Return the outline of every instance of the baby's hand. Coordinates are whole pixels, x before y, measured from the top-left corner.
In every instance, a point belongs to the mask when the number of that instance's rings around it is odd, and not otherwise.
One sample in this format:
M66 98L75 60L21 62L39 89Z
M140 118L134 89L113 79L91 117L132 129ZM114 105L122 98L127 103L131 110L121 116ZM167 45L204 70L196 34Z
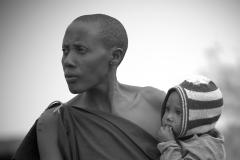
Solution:
M176 140L175 139L173 132L172 127L168 126L161 126L159 130L158 131L158 139L160 142L164 142L172 140Z

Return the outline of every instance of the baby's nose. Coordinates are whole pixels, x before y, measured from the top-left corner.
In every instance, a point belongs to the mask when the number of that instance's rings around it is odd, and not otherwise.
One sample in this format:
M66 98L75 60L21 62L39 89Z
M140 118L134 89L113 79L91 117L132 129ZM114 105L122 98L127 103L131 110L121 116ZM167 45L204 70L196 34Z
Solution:
M173 122L173 116L170 114L168 114L167 119L167 121L172 122Z

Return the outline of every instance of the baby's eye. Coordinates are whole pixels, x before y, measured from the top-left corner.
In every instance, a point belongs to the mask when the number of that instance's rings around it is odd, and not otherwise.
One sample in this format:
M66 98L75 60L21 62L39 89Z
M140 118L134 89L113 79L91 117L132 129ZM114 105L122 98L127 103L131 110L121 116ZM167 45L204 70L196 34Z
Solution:
M165 111L169 112L167 111L169 111L169 107L167 105Z
M180 110L176 110L176 114L178 115L181 115L182 113L182 111Z

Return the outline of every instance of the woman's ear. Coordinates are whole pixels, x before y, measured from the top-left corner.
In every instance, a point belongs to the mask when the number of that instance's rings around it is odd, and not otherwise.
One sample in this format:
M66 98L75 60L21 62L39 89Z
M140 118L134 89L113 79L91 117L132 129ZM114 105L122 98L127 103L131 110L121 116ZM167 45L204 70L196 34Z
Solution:
M122 60L124 55L123 54L123 49L119 48L113 48L111 53L112 55L112 60L111 58L110 64L113 65L118 66Z

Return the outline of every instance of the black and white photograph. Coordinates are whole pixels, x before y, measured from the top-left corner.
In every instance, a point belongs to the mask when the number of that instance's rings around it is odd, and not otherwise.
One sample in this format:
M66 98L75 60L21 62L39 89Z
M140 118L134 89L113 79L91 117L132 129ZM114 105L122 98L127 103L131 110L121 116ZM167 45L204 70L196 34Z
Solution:
M240 160L240 119L240 0L81 0L58 1L38 0L0 0L0 98L1 102L0 111L0 160L179 160L183 159L196 160Z

